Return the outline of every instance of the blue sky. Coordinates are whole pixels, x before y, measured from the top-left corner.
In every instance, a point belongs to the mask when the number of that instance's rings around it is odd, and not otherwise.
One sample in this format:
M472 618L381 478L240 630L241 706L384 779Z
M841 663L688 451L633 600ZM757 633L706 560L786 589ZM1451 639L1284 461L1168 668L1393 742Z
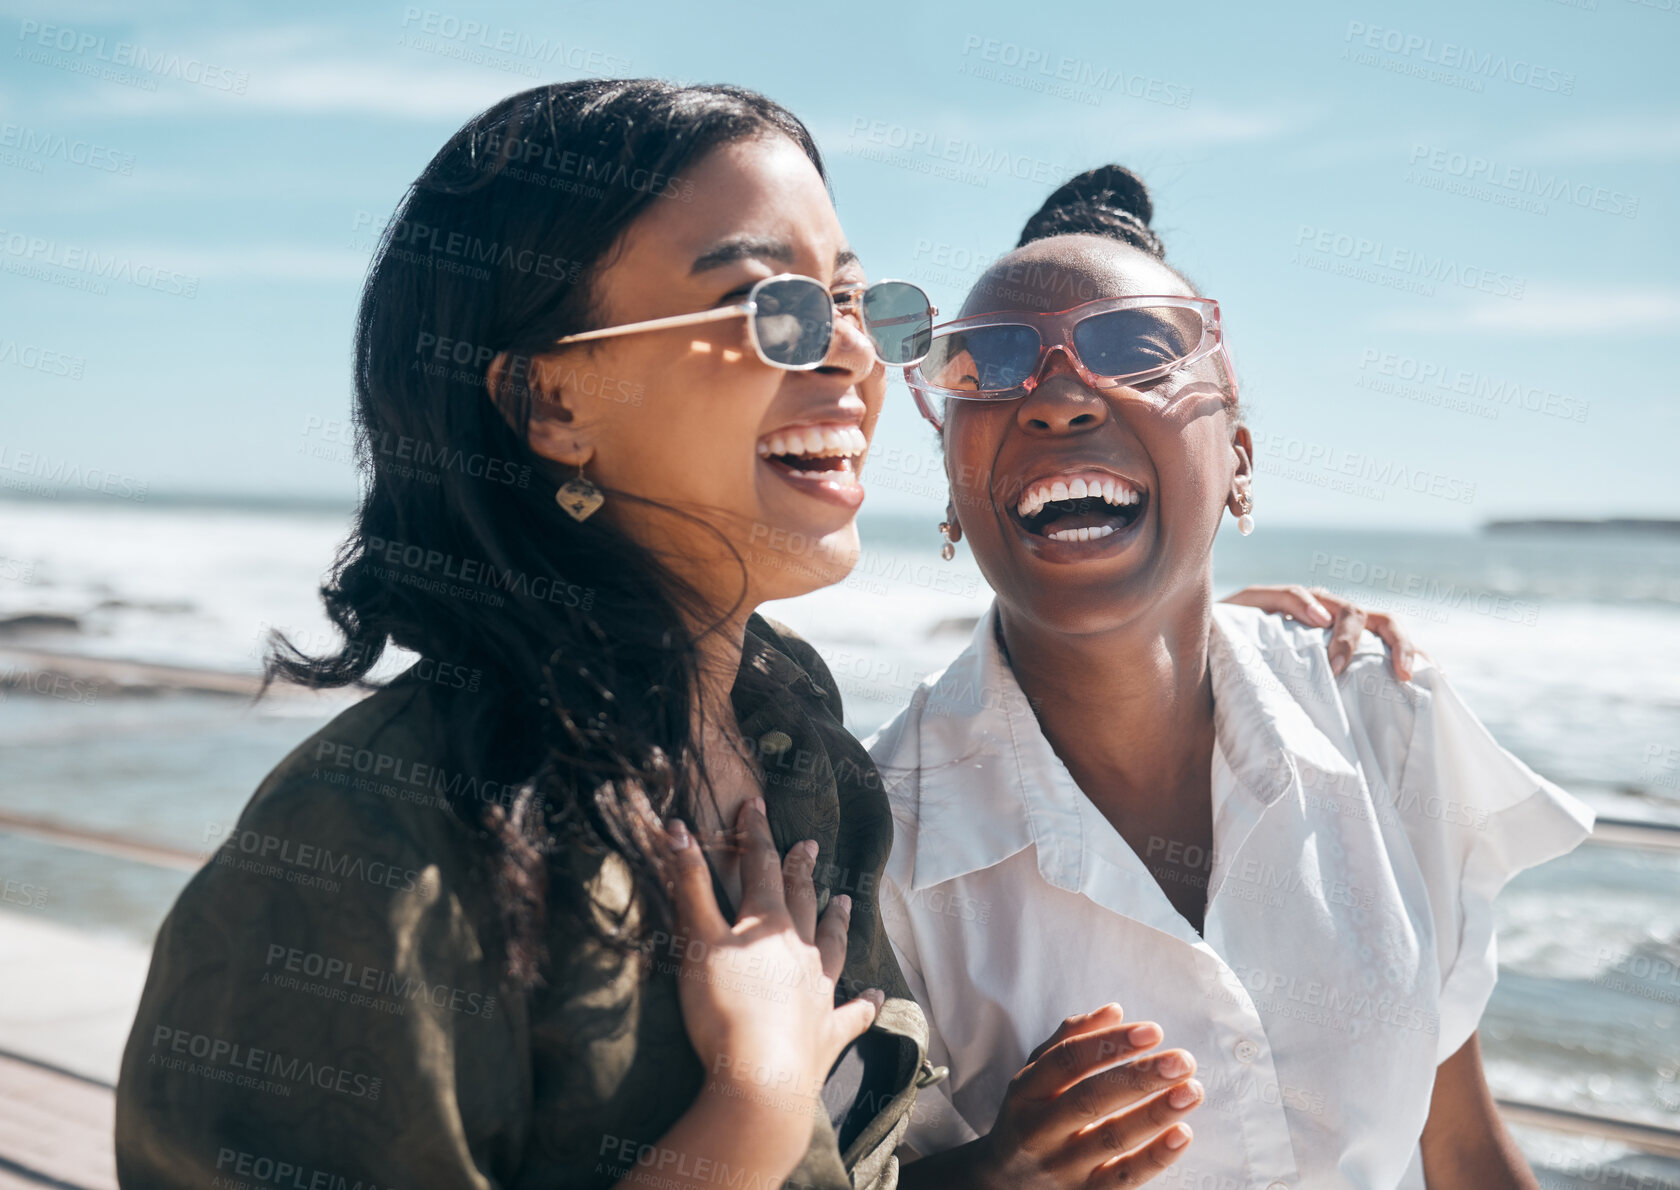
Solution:
M1465 528L1495 516L1680 515L1671 457L1680 425L1675 359L1680 343L1680 0L1507 0L1478 4L1135 5L1130 3L792 6L581 3L213 6L65 1L6 8L0 32L0 476L112 476L130 491L348 495L355 484L341 436L354 305L376 228L432 153L471 113L524 86L596 72L744 83L783 101L811 125L828 157L841 218L871 273L919 279L947 309L1057 182L1095 163L1122 161L1150 182L1170 260L1221 301L1259 448L1255 515L1279 523ZM927 431L896 384L878 440L869 509L937 512L939 476Z

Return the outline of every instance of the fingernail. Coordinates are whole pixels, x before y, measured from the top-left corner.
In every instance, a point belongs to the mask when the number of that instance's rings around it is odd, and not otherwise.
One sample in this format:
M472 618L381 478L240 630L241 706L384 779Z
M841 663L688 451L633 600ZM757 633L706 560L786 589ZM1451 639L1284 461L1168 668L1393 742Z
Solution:
M1175 1087L1168 1093L1168 1100L1171 1106L1177 1109L1181 1109L1187 1107L1198 1099L1202 1092L1202 1087L1198 1080L1192 1079Z
M1183 1054L1177 1052L1173 1052L1164 1056L1157 1067L1158 1073L1167 1078L1178 1078L1191 1072L1191 1068Z
M1181 1124L1171 1129L1166 1136L1165 1143L1168 1148L1175 1151L1187 1145L1191 1138L1190 1128Z
M1162 1030L1155 1023L1142 1023L1132 1027L1128 1034L1128 1040L1134 1047L1145 1048L1159 1044L1163 1037Z
M818 843L814 840L805 840L800 845L807 857L814 860L817 856L819 849Z
M849 915L852 903L849 895L845 894L837 894L832 899L832 903L837 906L842 914Z
M753 799L753 806L762 814L767 814L765 802L763 796L758 796Z
M1308 607L1310 613L1321 627L1328 626L1333 622L1330 613L1322 604L1315 602Z
M872 1002L878 1010L884 1004L885 994L881 989L871 988L866 990L862 993L862 997Z
M1333 675L1340 675L1347 664L1347 659L1339 654L1331 660L1331 667Z
M687 829L682 820L673 818L667 828L672 840L672 845L675 850L684 850L690 845L691 838Z

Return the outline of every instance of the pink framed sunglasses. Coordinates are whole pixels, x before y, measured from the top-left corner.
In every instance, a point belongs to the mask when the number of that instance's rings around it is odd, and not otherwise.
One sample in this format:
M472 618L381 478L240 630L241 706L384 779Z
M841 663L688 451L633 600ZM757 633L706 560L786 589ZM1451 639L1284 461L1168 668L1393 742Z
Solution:
M1011 311L976 314L932 327L930 348L920 362L905 368L905 377L923 417L941 429L946 399L1004 401L1022 398L1038 387L1054 352L1061 351L1084 384L1098 390L1141 386L1217 353L1234 400L1236 377L1222 336L1219 304L1211 298L1140 295L1099 299L1054 312Z

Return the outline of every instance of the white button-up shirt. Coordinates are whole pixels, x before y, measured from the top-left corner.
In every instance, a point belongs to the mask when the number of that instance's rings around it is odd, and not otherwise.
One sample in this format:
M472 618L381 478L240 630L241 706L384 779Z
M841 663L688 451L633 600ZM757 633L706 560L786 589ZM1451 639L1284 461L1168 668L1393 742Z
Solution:
M1331 675L1323 631L1223 603L1215 607L1209 653L1217 735L1212 768L1213 850L1203 935L1175 910L1139 856L1081 792L1043 734L994 639L995 604L953 664L926 679L903 712L868 742L894 800L895 840L883 883L883 917L906 977L931 1026L930 1061L950 1068L949 1081L922 1090L907 1145L928 1155L989 1131L1010 1079L1064 1018L1117 1000L1131 1021L1158 1021L1169 1045L1192 1052L1208 1098L1191 1116L1196 1140L1158 1183L1204 1190L1332 1187L1423 1188L1419 1146L1437 1066L1473 1033L1497 977L1492 900L1513 873L1568 851L1591 830L1592 812L1499 747L1433 666L1420 659L1410 684L1394 680L1382 644L1368 634L1342 676ZM1170 856L1194 868L1202 856Z

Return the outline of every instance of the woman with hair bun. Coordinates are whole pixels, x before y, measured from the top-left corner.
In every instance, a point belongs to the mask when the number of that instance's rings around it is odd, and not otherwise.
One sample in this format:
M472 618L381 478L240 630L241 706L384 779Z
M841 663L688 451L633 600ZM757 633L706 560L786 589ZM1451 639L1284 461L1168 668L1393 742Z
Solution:
M1187 1187L1491 1188L1536 1184L1494 1109L1475 1032L1496 978L1492 900L1513 874L1568 851L1591 831L1591 811L1501 749L1428 660L1400 652L1391 675L1372 637L1343 648L1318 627L1212 601L1211 548L1224 514L1253 530L1256 473L1218 307L1165 262L1146 187L1133 172L1110 164L1071 179L1027 223L1017 248L992 265L906 378L941 437L951 484L947 537L967 540L997 597L966 649L868 743L888 785L897 826L883 891L885 923L911 990L929 1018L930 1055L951 1077L926 1092L910 1129L906 1177L935 1182L942 1167L999 1171L974 1185L1067 1185L1057 1166L1071 1150L1126 1146L1127 1136L1104 1127L1044 1133L1024 1148L1018 1073L1038 1038L1125 1054L1130 1028L1193 1054L1198 1077L1148 1101L1163 1122L1200 1100L1196 1141L1162 1181Z

